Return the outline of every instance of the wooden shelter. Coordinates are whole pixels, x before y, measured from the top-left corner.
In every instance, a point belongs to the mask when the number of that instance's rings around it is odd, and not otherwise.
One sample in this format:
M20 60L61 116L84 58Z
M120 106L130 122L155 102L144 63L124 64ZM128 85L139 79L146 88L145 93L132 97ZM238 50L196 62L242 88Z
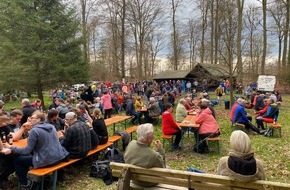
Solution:
M196 80L200 83L201 83L205 80L207 81L208 87L214 86L218 86L219 83L221 79L226 79L230 77L229 70L227 66L226 65L214 64L203 64L197 63L193 69L184 70L172 71L165 71L158 74L153 77L154 80L158 82L166 80L188 80L192 81ZM233 77L236 78L236 72Z

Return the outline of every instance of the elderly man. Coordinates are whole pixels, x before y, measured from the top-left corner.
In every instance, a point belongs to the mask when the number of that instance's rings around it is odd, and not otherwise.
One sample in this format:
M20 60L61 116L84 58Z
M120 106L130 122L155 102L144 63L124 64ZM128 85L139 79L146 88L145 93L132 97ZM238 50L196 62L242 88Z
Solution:
M69 127L68 128L65 132L62 141L62 146L66 148L66 149L70 154L70 158L81 158L86 157L87 153L91 150L91 136L90 129L86 123L78 120L77 115L73 112L68 112L65 116L65 120L67 123Z
M36 112L36 108L32 107L30 103L29 99L26 98L22 100L22 109L23 115L20 121L21 126L22 125L26 122L27 122L28 117L30 117L35 110Z
M244 107L246 103L246 100L242 99L240 103L237 106L234 112L233 123L239 123L244 124L246 129L250 129L255 132L259 134L263 134L264 131L260 131L257 127L252 124L247 116L247 114Z
M131 141L127 147L124 155L125 163L131 164L142 167L146 168L150 168L155 167L164 168L165 166L165 151L162 146L161 142L157 139L154 143L155 147L155 151L150 148L151 143L152 143L154 138L154 134L153 125L149 123L139 125L137 131L137 141L135 140ZM139 181L133 181L134 184L142 186L152 186L157 185L154 183L145 182Z
M148 113L144 114L145 118L145 122L151 123L155 120L151 117L159 116L161 112L158 102L154 97L150 97L149 100L149 102L147 108Z

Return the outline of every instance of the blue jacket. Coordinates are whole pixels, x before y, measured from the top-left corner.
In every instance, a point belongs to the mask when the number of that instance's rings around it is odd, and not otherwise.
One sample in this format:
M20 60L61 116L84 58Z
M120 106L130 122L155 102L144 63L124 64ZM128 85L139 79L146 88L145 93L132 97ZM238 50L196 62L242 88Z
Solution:
M247 117L246 111L245 110L243 106L239 104L236 108L234 113L233 122L236 123L234 122L243 123L248 123L249 121Z
M56 130L54 126L48 123L40 123L33 126L33 127L30 132L28 138L26 147L18 147L12 146L11 148L14 153L17 153L22 155L26 155L33 154L32 157L33 155L32 163L34 168L44 167L55 163L62 160L63 159L69 154L65 149L66 148L62 147L59 141Z
M268 118L272 118L276 121L277 121L279 113L279 108L278 110L277 104L274 103L274 104L269 105L269 106L266 113L265 112L265 116L264 114L263 117Z

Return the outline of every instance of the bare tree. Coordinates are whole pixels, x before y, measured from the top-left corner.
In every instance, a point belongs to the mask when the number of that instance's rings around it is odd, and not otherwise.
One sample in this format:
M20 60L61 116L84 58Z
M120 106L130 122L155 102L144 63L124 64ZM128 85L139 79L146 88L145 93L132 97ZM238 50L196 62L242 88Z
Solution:
M200 57L200 62L203 63L204 63L205 51L205 35L208 23L208 16L209 4L207 0L200 0L198 3L198 8L200 9L201 13L201 27L202 29L201 34Z
M282 45L284 37L284 29L285 17L284 19L285 12L284 5L281 0L275 0L277 1L273 2L269 9L270 14L274 21L272 23L275 33L277 33L278 41L278 55L277 59L278 69L278 74L280 74L281 68L282 47ZM284 66L285 68L285 65Z
M282 1L286 8L286 12L285 17L286 18L284 32L284 39L283 50L282 61L282 65L286 67L287 63L287 50L288 44L287 46L288 41L289 33L290 11L290 0L282 0ZM290 52L288 52L288 63L289 65L289 60ZM290 46L290 41L289 44Z
M223 1L223 6L221 6L221 18L223 21L221 24L222 31L223 35L221 35L221 47L219 48L220 54L222 58L223 64L227 65L229 73L229 79L231 87L230 88L230 99L232 104L234 101L234 95L233 97L234 89L234 75L236 68L235 64L233 63L236 55L236 51L235 47L237 47L235 43L236 41L235 35L236 37L237 35L237 24L236 20L237 20L236 6L234 2L227 2L227 0Z
M150 34L151 30L157 25L158 25L157 21L161 18L161 6L161 2L153 0L132 0L128 2L127 1L128 15L128 19L130 26L132 32L134 37L135 50L136 54L137 66L138 71L137 73L141 80L142 79L144 75L143 71L144 67L144 59L143 61L144 56L145 44L147 39Z
M262 3L263 20L263 25L262 23L263 29L263 51L261 63L261 74L265 74L265 65L267 53L267 0L257 0Z
M196 52L197 44L200 40L199 29L199 20L189 19L187 25L185 33L187 33L187 37L189 45L189 68L192 69L194 64L196 61Z
M243 82L243 70L242 55L241 44L242 38L243 20L243 14L244 4L244 0L237 0L236 4L237 2L238 15L237 32L237 72L239 76L239 80L242 84Z
M245 14L244 17L245 28L247 36L246 39L248 46L246 53L246 57L250 60L245 62L249 62L249 66L246 70L248 74L249 72L249 76L253 77L257 77L260 62L262 53L262 43L261 45L262 40L260 36L262 36L259 32L259 28L261 20L260 18L261 18L260 12L259 12L257 7L253 5L250 5Z
M178 52L178 46L177 42L178 34L176 23L176 15L177 9L180 5L182 1L180 0L171 0L172 14L172 19L173 37L173 66L174 70L177 70L178 68L179 57Z

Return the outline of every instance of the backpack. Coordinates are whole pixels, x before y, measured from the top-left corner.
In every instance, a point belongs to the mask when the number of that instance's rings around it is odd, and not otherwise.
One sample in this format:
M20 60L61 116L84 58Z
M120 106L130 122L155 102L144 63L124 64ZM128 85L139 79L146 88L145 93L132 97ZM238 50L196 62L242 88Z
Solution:
M128 133L125 131L119 130L115 132L114 135L117 135L122 137L122 144L123 150L124 152L126 148L130 141L130 137L129 133Z
M124 159L122 154L120 150L117 148L107 148L104 155L104 159L103 161L99 161L99 160L93 162L91 167L90 174L91 177L99 178L103 180L106 185L109 185L113 183L113 181L119 179L117 178L113 178L112 176L112 172L110 167L110 163L111 161L116 162L124 163Z
M109 185L113 183L112 171L111 170L110 166L110 162L109 160L106 160L102 161L97 161L93 162L91 168L90 173L90 177L93 177L102 179L106 185Z
M122 163L124 163L124 158L121 152L118 148L107 148L104 155L104 159L110 161Z

